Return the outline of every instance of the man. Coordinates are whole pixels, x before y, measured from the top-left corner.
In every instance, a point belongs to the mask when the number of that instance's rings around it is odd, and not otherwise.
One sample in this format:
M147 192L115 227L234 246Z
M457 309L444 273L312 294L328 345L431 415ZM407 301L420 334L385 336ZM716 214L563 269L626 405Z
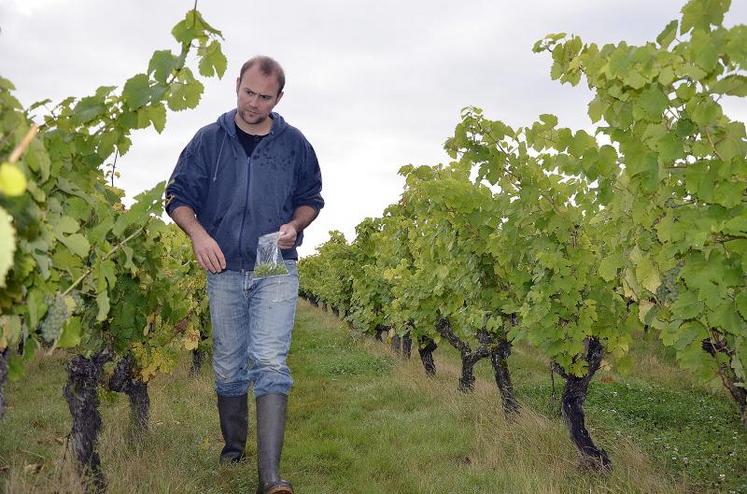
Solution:
M236 83L237 108L220 116L216 122L200 129L181 154L166 190L168 215L190 236L197 261L207 272L214 352L213 360L221 430L225 443L220 459L221 463L240 461L244 456L248 425L247 398L249 386L253 385L257 414L258 494L293 494L290 483L281 479L278 472L283 439L288 394L293 383L285 361L290 345L298 290L297 255L295 247L301 244L303 230L313 221L324 204L321 194L321 176L314 150L302 134L272 111L282 97L285 79L282 67L270 57L256 56L243 65ZM289 275L255 278L253 271L258 240L261 235L280 231L278 240Z

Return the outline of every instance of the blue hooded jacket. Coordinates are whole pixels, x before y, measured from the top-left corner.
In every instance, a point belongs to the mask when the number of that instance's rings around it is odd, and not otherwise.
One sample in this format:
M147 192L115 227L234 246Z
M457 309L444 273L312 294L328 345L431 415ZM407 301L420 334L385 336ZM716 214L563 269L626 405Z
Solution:
M225 257L228 271L250 270L254 268L258 238L267 233L277 232L280 226L290 221L296 208L305 204L319 210L325 205L321 195L321 174L314 150L300 131L285 122L279 114L272 113L272 130L257 146L251 156L247 156L235 133L235 109L220 116L216 122L200 129L181 153L166 190L166 210L169 215L179 206L188 206L194 211L199 222L219 245ZM298 259L296 247L282 251L284 259ZM301 245L303 236L300 232L295 245Z

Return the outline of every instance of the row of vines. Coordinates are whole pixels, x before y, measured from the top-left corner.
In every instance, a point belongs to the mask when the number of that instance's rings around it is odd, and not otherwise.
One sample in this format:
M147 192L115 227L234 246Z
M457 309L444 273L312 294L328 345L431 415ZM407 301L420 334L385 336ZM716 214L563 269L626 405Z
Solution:
M222 76L227 66L219 41L222 35L205 21L197 10L191 10L171 31L181 50L155 51L145 72L129 78L120 90L115 86L99 87L93 95L81 98L71 97L53 105L48 99L24 109L13 95L13 83L0 77L0 156L5 157L0 168L0 394L0 416L4 412L6 399L1 390L6 379L21 376L26 362L41 352L66 351L71 354L64 393L73 421L67 444L77 462L88 492L103 492L106 487L96 443L101 424L97 391L100 385L128 395L132 413L132 434L140 438L147 429L149 404L147 384L155 375L172 370L180 352L204 345L209 329L202 271L194 262L189 241L175 226L162 222L164 182L137 196L130 208L123 205L124 192L114 186L118 158L129 151L132 131L151 127L162 133L168 112L196 108L204 88L189 66L195 58L202 77ZM195 351L195 363L199 364L200 353Z
M429 374L435 373L433 351L445 342L460 352L462 363L459 390L470 391L474 382L473 365L489 358L507 417L522 412L513 390L508 358L516 342L525 342L550 361L553 371L563 379L562 414L585 464L595 468L610 468L608 453L594 443L585 424L584 405L590 383L602 364L631 366L629 352L641 331L655 332L663 344L674 349L680 367L706 380L721 380L747 428L747 147L744 123L727 118L720 103L723 97L747 97L747 26L723 27L729 0L691 0L683 7L681 18L668 24L655 41L633 47L624 42L599 46L565 34L550 35L535 44L534 51L552 54L551 78L576 86L584 78L594 95L588 106L593 132L560 127L556 116L545 114L528 126L517 128L487 118L479 108L467 108L445 148L452 160L448 165L402 167L405 185L400 202L390 205L379 218L367 218L356 227L356 238L350 245L339 231L300 264L303 297L332 308L355 327L380 337L386 333L406 354L415 345Z

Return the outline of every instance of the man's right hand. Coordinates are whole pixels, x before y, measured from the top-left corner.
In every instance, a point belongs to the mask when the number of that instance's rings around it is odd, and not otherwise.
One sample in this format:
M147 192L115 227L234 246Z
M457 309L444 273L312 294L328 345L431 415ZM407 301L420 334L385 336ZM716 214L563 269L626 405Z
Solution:
M200 266L209 271L215 273L225 270L226 264L224 255L217 242L205 231L197 233L191 237L194 254Z
M188 206L180 205L171 212L171 217L180 228L188 235L192 242L193 249L196 259L202 268L213 273L223 271L226 267L225 257L216 241L209 235L196 218L193 210Z

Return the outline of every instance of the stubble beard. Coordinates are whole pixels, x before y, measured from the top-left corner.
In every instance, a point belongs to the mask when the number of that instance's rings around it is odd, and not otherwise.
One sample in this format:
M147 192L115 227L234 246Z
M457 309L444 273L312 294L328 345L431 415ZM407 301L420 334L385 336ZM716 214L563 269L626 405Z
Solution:
M242 121L249 125L256 125L260 124L265 121L267 117L258 114L252 117L248 110L240 110L239 115Z

